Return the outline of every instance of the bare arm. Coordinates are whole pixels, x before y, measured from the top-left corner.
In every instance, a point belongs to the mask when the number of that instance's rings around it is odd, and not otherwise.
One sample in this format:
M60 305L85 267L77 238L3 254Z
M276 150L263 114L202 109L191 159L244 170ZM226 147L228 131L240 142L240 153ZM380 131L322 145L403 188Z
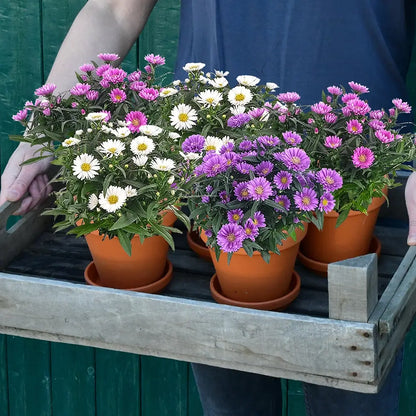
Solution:
M75 73L81 65L97 58L98 54L102 52L116 53L123 59L141 32L157 0L89 0L76 17L58 53L48 78L47 82L57 84L57 91L65 91L71 88L75 81ZM51 192L45 172L50 164L47 160L21 167L20 163L34 156L36 150L27 143L21 143L10 158L1 178L0 206L7 200L14 201L19 200L28 191L28 196L24 198L17 214L24 214L35 206Z

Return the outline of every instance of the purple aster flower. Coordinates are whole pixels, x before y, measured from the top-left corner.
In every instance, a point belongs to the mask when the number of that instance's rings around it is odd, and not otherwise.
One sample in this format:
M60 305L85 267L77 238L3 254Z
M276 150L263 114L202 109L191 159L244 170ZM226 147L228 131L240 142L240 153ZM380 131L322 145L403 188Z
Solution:
M133 81L129 86L130 89L134 91L140 91L146 88L147 86L147 84L145 82L141 81Z
M221 146L219 153L225 154L226 153L232 152L234 149L234 143L232 142L228 142ZM236 155L235 152L234 154Z
M394 141L395 138L393 133L387 130L382 129L375 131L375 135L381 142L386 144L391 142Z
M281 171L275 175L273 179L274 182L276 186L279 190L284 190L289 189L290 186L293 180L291 173L286 171Z
M255 241L256 238L259 234L259 229L254 223L252 219L251 218L247 220L244 225L244 229L246 236L247 239L248 237L251 241Z
M336 171L332 169L323 168L318 172L316 173L316 177L317 181L321 184L326 191L333 191L341 188L343 184L343 180L340 174Z
M244 174L249 174L249 173L254 171L256 169L252 165L246 162L240 162L235 165L235 169L241 173Z
M269 161L262 161L256 166L255 171L258 175L262 176L266 176L271 173L274 167L273 163L272 163Z
M259 228L265 227L266 225L265 217L263 213L260 211L256 211L254 214L253 219L253 223Z
M363 147L359 147L354 150L352 157L352 160L355 167L363 169L365 169L371 166L374 161L375 158L373 153L370 148Z
M204 136L196 134L190 136L186 138L182 144L182 150L186 153L200 153L203 149L205 145L205 140Z
M325 139L324 145L329 148L336 148L340 147L342 143L342 139L337 136L327 136Z
M312 189L308 188L304 188L300 191L297 191L294 196L294 199L296 207L304 211L312 211L316 209L318 205L318 200L316 192Z
M160 56L160 55L149 54L144 57L144 59L149 63L155 65L164 65L165 63L165 58Z
M360 94L363 93L368 93L369 91L369 89L365 86L355 82L351 81L347 83L353 91Z
M321 196L318 208L319 210L324 212L327 213L331 211L332 211L335 206L335 200L333 196L330 192L326 192Z
M289 198L285 195L277 195L275 199L275 202L281 207L280 210L282 210L286 212L289 211L291 203Z
M256 200L261 200L263 201L269 198L273 193L271 185L269 181L263 177L258 177L260 178L255 178L251 180L247 183L247 186L251 199Z
M292 103L299 100L301 98L299 94L295 92L285 92L287 93L282 93L277 96L277 99L282 102L287 103Z
M210 200L209 196L202 196L201 199L202 203L207 204L208 204Z
M296 179L302 187L314 187L316 182L315 174L312 172L308 172L306 173L300 173L296 175Z
M35 95L40 96L46 96L51 95L56 88L56 85L51 83L48 83L37 89L35 91Z
M331 106L321 101L321 102L314 104L311 107L311 111L317 114L319 114L323 115L328 113L331 112L332 108Z
M159 95L159 91L153 88L144 88L139 92L139 96L147 101L154 101Z
M295 132L291 131L287 131L282 134L282 135L285 142L293 146L295 146L303 141L300 135Z
M408 103L403 101L402 99L396 98L397 99L393 99L392 102L397 109L401 112L406 113L410 113L412 109L412 108Z
M236 128L241 127L248 123L251 119L250 115L249 115L245 113L241 113L243 114L238 114L230 117L227 122L227 126L232 128Z
M119 55L112 53L102 53L98 54L98 56L99 58L106 62L112 62L117 60L120 59Z
M78 83L70 89L70 92L72 95L79 96L85 95L91 88L91 85L88 84Z
M222 203L225 204L229 202L230 202L230 197L226 191L221 191L220 193L219 191L219 196Z
M244 214L242 210L240 209L235 209L227 212L227 218L230 223L240 223L243 218Z
M207 193L211 193L213 190L213 186L211 185L207 185L206 187L206 191Z
M120 68L117 68L111 67L105 71L102 76L104 80L110 83L117 84L115 83L120 83L124 82L124 81L127 76L127 72L126 72Z
M240 183L239 183L235 186L234 191L236 197L238 201L247 200L251 199L250 198L250 194L248 188L248 183L246 182L242 182Z
M227 165L225 157L221 155L214 153L210 153L208 158L206 157L202 166L203 166L203 171L207 177L214 177L219 174L223 172L227 169Z
M223 153L223 155L226 161L227 166L230 167L230 166L235 167L242 159L240 155L234 152L230 152Z
M348 108L353 114L358 115L364 116L365 115L371 110L370 106L364 101L358 98L350 100L346 103L346 108Z
M113 89L112 89L109 95L110 95L110 98L113 103L120 103L126 100L127 96L125 92L121 89L117 88Z
M249 151L250 150L254 147L254 143L252 141L248 140L243 140L239 145L239 150L245 151Z
M269 147L275 146L280 144L280 140L278 137L272 136L261 136L257 138L257 142L261 145Z
M327 89L329 93L334 94L332 95L336 95L338 96L342 94L342 89L340 87L334 86L329 86Z
M249 114L251 118L260 118L268 111L264 108L256 108L251 110L247 113Z
M140 127L147 124L147 118L144 113L143 113L139 111L131 111L126 115L125 120L130 131L138 133L139 131L140 133Z
M205 234L207 238L211 238L213 235L213 233L211 229L207 230L204 230Z
M246 235L243 227L237 224L231 223L222 226L217 235L217 242L222 251L227 252L233 252L237 251L242 248L243 242L246 237Z
M23 110L18 111L18 113L12 116L12 118L13 120L22 122L25 121L28 115L28 111L27 109L23 109Z
M287 168L297 171L302 171L310 167L310 159L304 150L296 147L293 148L290 148L283 151L280 155L278 160L281 160L285 164Z
M362 125L358 120L354 119L353 119L347 122L347 131L351 134L356 135L361 134L363 130L363 126Z

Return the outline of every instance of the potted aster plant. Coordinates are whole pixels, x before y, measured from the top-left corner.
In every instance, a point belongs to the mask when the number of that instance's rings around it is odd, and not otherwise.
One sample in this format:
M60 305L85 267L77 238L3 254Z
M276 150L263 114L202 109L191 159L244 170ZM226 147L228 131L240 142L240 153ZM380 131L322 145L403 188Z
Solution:
M164 90L155 84L155 69L164 63L164 58L152 54L145 57L147 64L143 71L139 70L129 73L114 65L120 57L110 53L99 54L100 64L93 62L81 66L77 77L79 82L66 93L55 95L55 85L47 84L34 91L38 99L33 103L26 103L25 108L13 117L26 127L26 134L16 139L42 146L39 155L26 163L30 163L39 158L53 156L53 163L60 168L53 181L60 185L56 193L55 207L45 213L56 217L55 229L59 230L68 229L70 234L85 236L94 261L87 268L85 277L89 283L152 292L158 291L168 283L172 273L172 267L167 258L168 247L175 248L171 232L180 232L172 226L178 217L189 228L189 220L180 210L181 199L191 182L185 179L187 166L177 150L176 143L168 133L158 126L158 107Z
M302 148L314 157L312 164L315 169L329 167L338 171L341 175L344 184L333 192L336 201L331 212L326 213L322 231L311 225L306 237L302 243L300 257L303 264L325 275L328 262L337 261L379 250L379 244L373 236L373 231L381 205L386 201L388 188L396 186L395 179L396 171L400 169L412 170L411 166L405 163L413 160L415 156L414 134L409 132L408 126L398 123L398 116L402 113L411 113L411 107L405 102L397 98L392 100L393 106L388 110L372 109L362 97L369 92L367 87L355 82L350 82L348 91L338 86L330 86L322 96L322 100L308 107L304 114L307 123L306 138L302 143ZM327 179L330 185L337 183L329 175Z
M245 75L237 78L238 86L231 87L224 72L204 73L202 62L185 65L188 76L184 83L175 83L170 87L175 90L166 109L170 122L166 129L177 135L184 156L194 168L195 179L188 203L191 218L208 246L216 272L211 281L211 292L216 300L223 303L266 309L282 309L295 298L300 288L299 276L293 270L300 242L305 235L308 222L313 221L319 228L323 220L323 213L330 208L334 200L325 180L325 174L332 174L340 187L343 181L337 171L315 172L309 169L311 161L309 156L299 145L304 124L300 108L289 109L299 97L296 93L274 94L275 84L260 85L257 77Z

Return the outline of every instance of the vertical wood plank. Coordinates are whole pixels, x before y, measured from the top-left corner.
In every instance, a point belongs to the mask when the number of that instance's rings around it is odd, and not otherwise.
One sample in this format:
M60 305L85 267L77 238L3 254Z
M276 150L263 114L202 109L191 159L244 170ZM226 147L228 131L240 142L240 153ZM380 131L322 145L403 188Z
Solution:
M8 375L9 391L9 416L51 416L51 392L50 369L49 361L50 355L50 346L49 342L35 340L16 337L7 337L7 344Z
M97 416L112 416L117 415L140 416L140 357L134 354L96 349L96 408Z
M194 377L192 370L191 364L188 364L188 416L203 416L203 412L199 396L199 394Z
M62 416L95 416L95 364L94 349L75 345L56 343L51 343L51 356L52 402L52 414Z
M187 416L187 388L188 378L187 363L183 362L152 357L142 356L141 361L142 380L141 385L142 411L142 416Z
M7 360L6 356L7 350L6 345L7 337L4 335L0 335L0 416L7 416L9 412L8 409L8 389L7 368Z

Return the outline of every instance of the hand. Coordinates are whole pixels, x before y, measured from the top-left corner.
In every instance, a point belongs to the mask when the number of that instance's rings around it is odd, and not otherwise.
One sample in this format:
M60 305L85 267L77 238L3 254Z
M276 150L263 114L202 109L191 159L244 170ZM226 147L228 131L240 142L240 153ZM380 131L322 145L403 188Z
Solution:
M15 151L10 158L1 178L0 206L7 201L18 201L27 193L15 215L23 215L34 208L50 194L52 190L46 172L50 164L51 158L46 158L32 164L21 166L21 163L38 155L36 152L37 148L27 143L20 143Z
M410 245L416 245L416 172L413 172L409 177L406 184L405 194L406 204L408 214L409 218L409 230L407 242Z

